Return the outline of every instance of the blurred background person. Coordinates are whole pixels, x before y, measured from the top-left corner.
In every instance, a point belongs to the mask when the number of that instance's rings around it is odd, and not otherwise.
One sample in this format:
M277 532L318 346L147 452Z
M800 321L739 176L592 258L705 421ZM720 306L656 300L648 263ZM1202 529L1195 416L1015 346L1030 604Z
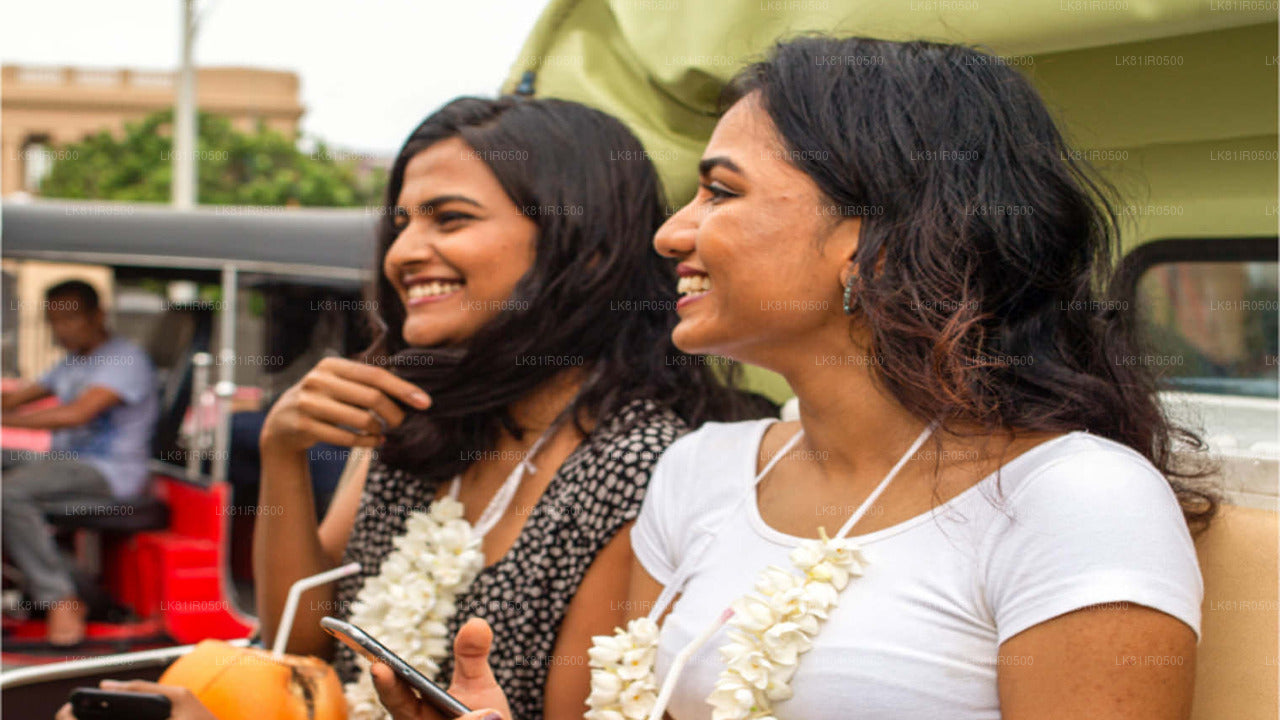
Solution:
M87 609L79 599L72 576L63 563L43 515L48 504L100 500L104 503L139 496L145 489L151 436L157 413L156 385L151 361L137 345L109 332L96 290L85 281L71 280L53 286L46 292L46 317L57 344L66 350L66 357L34 382L0 395L4 426L52 430L51 451L48 455L23 454L5 457L2 501L4 550L24 574L27 592L38 608L47 609L48 641L59 645L76 644L84 637ZM21 406L54 395L61 402L56 406L21 412Z

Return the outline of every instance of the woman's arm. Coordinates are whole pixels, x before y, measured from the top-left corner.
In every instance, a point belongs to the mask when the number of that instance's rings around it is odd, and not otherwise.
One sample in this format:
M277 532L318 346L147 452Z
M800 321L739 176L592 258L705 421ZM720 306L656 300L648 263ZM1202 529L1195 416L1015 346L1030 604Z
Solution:
M355 520L368 470L370 453L357 448L351 453L323 522L317 524L314 515L310 476L305 456L299 459L282 454L274 455L263 453L260 507L274 509L259 514L254 537L254 569L258 610L264 639L271 643L283 611L289 587L300 578L338 566ZM287 649L291 652L329 658L332 648L331 640L318 625L320 617L335 614L335 588L331 583L310 590L301 597Z
M1012 637L1000 646L997 673L1001 716L1006 720L1073 720L1086 717L1098 720L1184 720L1190 717L1195 673L1196 636L1190 626L1163 612L1130 603L1115 603L1080 609L1038 624Z
M590 692L590 668L587 662L587 652L595 635L612 634L614 628L624 625L629 618L631 580L633 557L631 553L630 534L632 523L627 523L594 559L566 612L550 659L534 658L530 660L550 661L544 695L544 718L568 718L581 716Z
M651 611L659 596L664 589L663 585L651 576L640 561L633 554L630 559L631 567L627 606L626 621L645 616ZM658 620L659 625L670 612L680 595L676 595Z
M322 547L334 565L340 564L344 554L360 505L372 455L371 451L361 448L353 449L339 479L337 487L324 518L319 525L318 534Z
M330 569L338 564L356 516L368 464L367 453L354 453L343 473L346 480L338 491L322 525L315 516L307 451L319 441L355 448L374 448L383 441L382 432L399 426L406 416L393 399L423 411L431 400L415 386L384 369L336 357L324 359L276 402L265 420L260 438L262 465L258 520L254 540L254 565L258 611L265 640L272 641L291 585L301 578ZM328 658L332 645L318 625L319 618L333 613L334 588L330 584L308 591L301 600L287 650Z

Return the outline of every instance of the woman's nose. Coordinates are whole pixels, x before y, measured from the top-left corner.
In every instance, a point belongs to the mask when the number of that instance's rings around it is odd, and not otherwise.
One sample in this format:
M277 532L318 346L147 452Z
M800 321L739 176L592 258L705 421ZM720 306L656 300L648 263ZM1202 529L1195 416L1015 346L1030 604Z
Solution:
M424 262L431 258L435 252L434 243L429 233L420 227L411 224L401 231L387 251L386 260L388 265L402 266L407 264Z
M694 217L693 202L682 208L666 220L656 233L654 239L655 250L662 256L677 258L686 256L693 251L696 237L697 227Z

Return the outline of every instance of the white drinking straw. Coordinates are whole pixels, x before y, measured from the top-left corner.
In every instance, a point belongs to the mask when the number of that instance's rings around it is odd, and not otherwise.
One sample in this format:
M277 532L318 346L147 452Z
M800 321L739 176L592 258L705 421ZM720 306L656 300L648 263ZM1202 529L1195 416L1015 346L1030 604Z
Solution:
M649 715L647 720L661 720L677 684L680 675L691 656L717 632L734 614L734 609L728 608L710 625L687 645L675 656L654 706Z
M358 562L353 562L342 566L298 580L291 586L287 596L286 603L273 645L272 651L275 656L283 656L288 640L302 593L313 588L356 573L362 568Z

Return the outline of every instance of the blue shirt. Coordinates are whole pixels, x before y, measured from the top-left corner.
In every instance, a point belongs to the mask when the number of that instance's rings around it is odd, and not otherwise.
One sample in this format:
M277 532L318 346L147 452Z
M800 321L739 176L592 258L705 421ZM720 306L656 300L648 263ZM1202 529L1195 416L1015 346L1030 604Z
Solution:
M39 383L65 403L70 403L91 387L100 386L113 392L121 401L81 426L52 431L51 448L94 466L101 472L117 499L140 495L146 487L148 462L152 435L158 415L158 398L154 368L148 356L137 346L125 339L112 336L85 356L69 354L40 378Z

